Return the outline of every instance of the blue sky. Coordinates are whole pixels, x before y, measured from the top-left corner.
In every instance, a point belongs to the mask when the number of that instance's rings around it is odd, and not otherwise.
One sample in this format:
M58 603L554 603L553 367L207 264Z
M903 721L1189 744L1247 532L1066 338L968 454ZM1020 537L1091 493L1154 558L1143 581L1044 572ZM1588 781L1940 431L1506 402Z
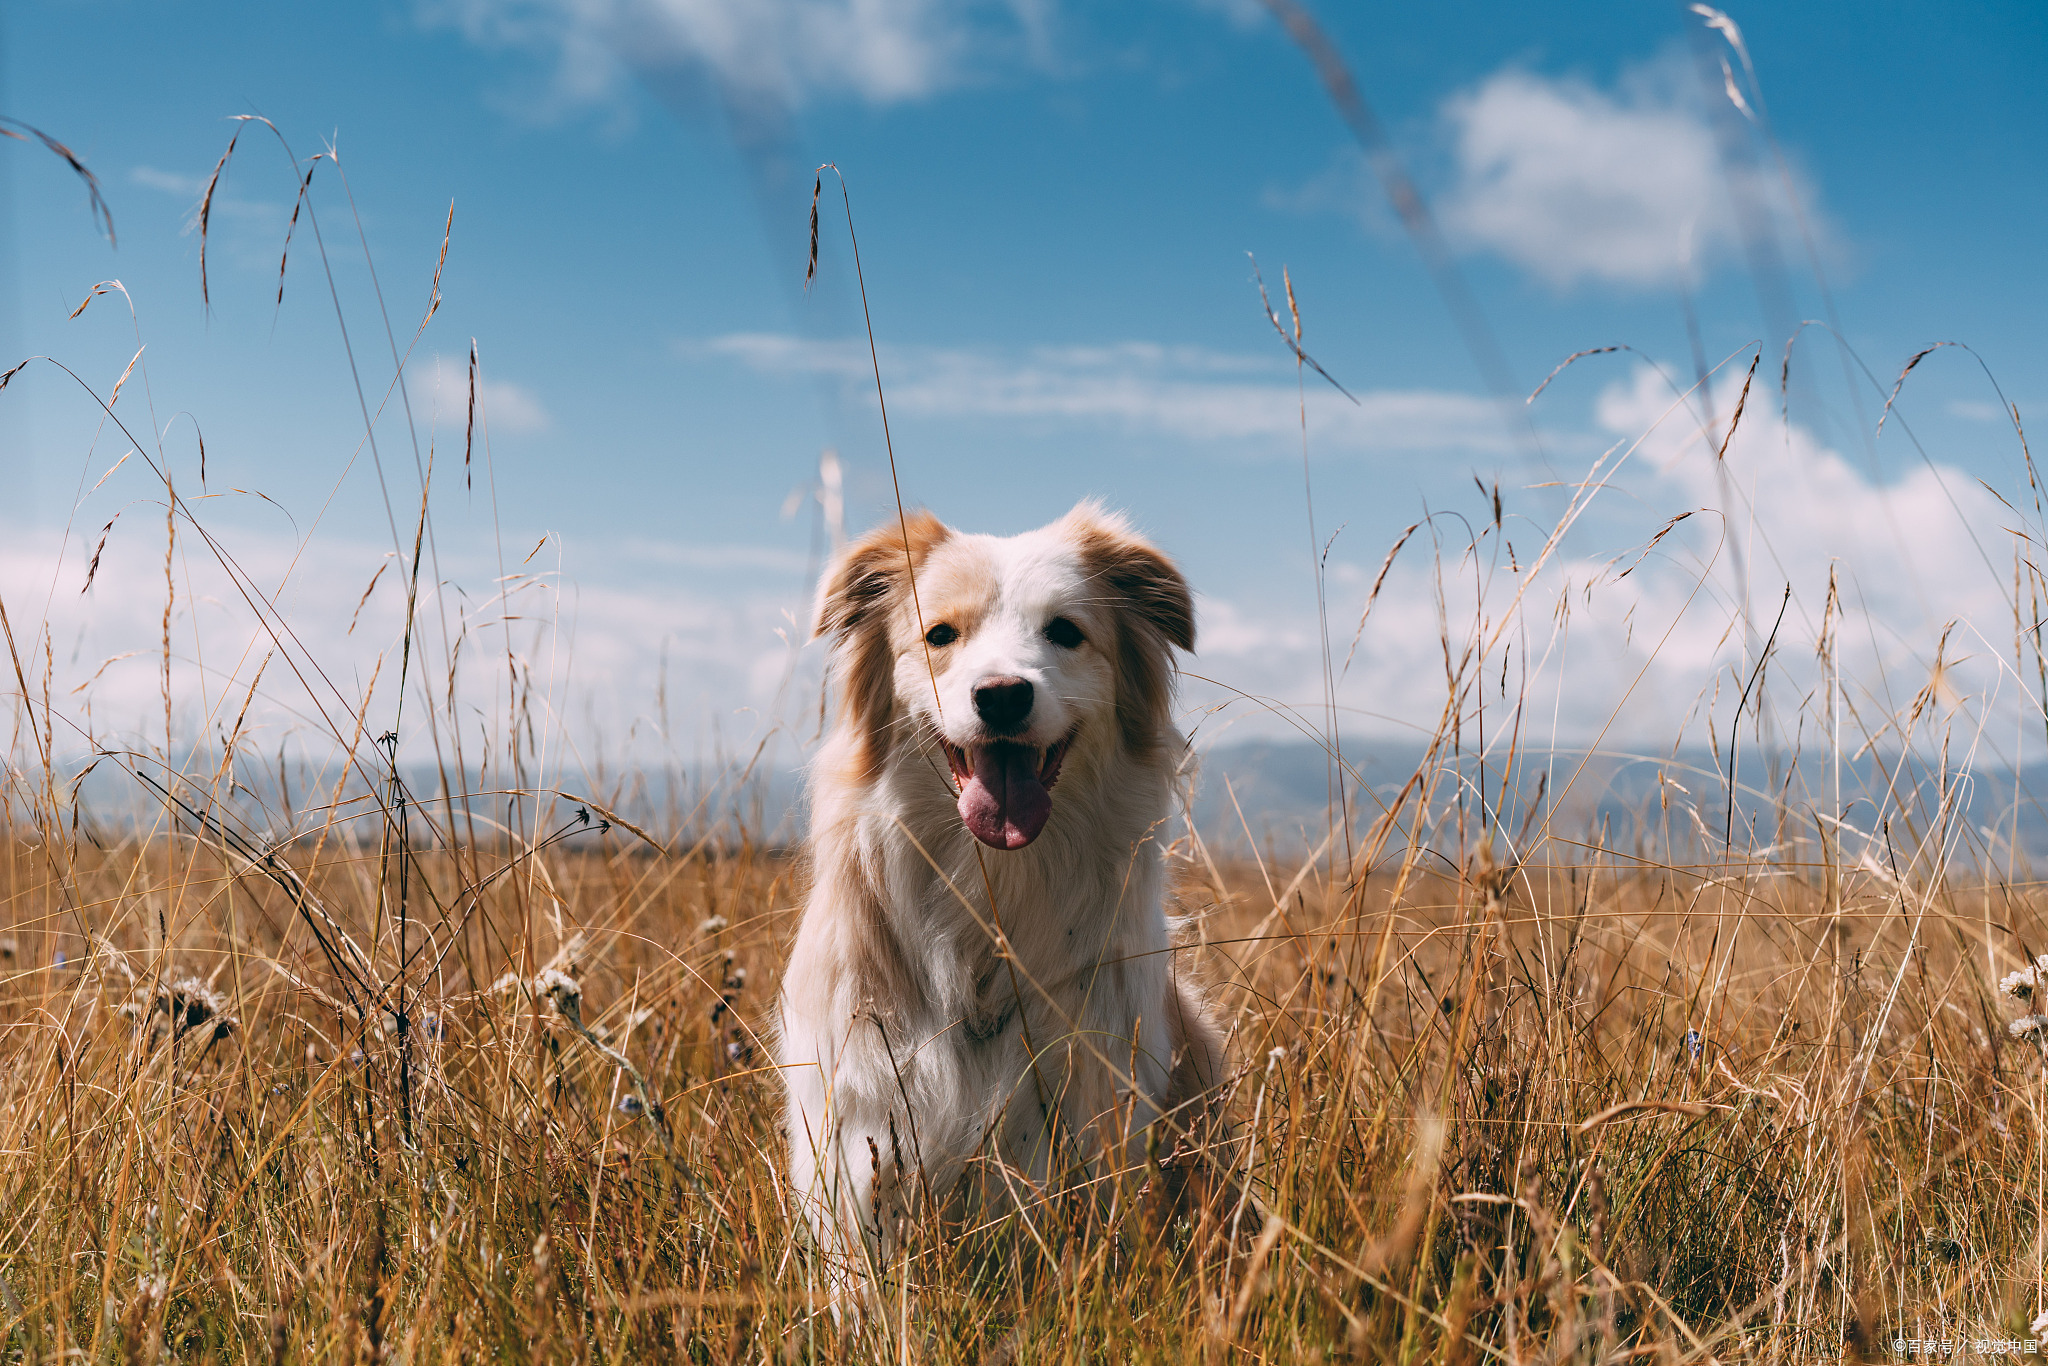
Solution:
M1825 315L1816 260L1849 343L1885 385L1922 345L1967 341L2026 412L2046 401L2047 16L2037 5L1800 5L1731 10L1755 67L1682 4L1317 6L1440 223L1520 395L1575 350L1628 344L1569 370L1533 409L1540 452L1505 424L1430 276L1301 55L1255 2L1154 0L1117 6L893 0L457 0L300 7L79 0L10 5L0 25L0 109L68 142L101 177L120 239L110 250L63 164L28 145L0 145L0 351L57 356L106 393L145 343L119 409L139 434L156 425L187 497L200 485L186 411L206 434L208 522L274 583L334 675L364 688L395 629L394 575L372 592L360 630L341 629L419 496L413 442L394 409L377 424L378 484L336 311L373 406L393 366L343 186L323 163L310 190L335 290L302 221L277 304L278 262L297 181L283 149L250 124L217 198L208 252L212 315L202 308L192 210L241 113L271 118L300 160L335 146L401 351L424 313L450 201L456 210L439 305L405 371L421 444L436 444L435 532L443 576L480 605L503 574L545 572L572 659L557 706L619 744L666 671L671 706L738 731L775 712L818 541L812 506L786 511L828 445L843 456L851 529L893 508L841 208L827 197L819 283L803 290L810 167L833 160L848 174L905 496L970 529L1021 531L1092 495L1125 508L1186 566L1204 603L1203 677L1293 702L1320 694L1296 372L1261 312L1246 253L1294 279L1310 352L1362 402L1306 386L1312 476L1340 655L1387 546L1428 508L1481 516L1473 479L1500 485L1526 557L1606 444L1657 422L1647 359L1692 382L1687 293L1709 364L1760 341L1772 428L1759 427L1733 556L1688 529L1662 546L1671 583L1622 598L1576 656L1608 673L1644 654L1631 611L1691 612L1650 686L1676 700L1640 724L1666 737L1726 662L1727 624L1780 568L1813 625L1832 560L1867 578L1872 658L1926 660L1945 618L1999 611L1993 573L1941 549L2002 537L1980 478L2016 501L2025 476L1983 373L1953 349L1922 364L1899 407L1931 465L1892 426L1869 439L1883 397L1851 392L1833 342L1805 334L1780 423L1775 369L1792 326ZM153 640L162 597L162 490L126 449L55 370L33 368L0 395L0 590L45 618L65 683ZM1587 574L1718 492L1697 436L1653 442L1575 526L1564 560ZM1425 718L1435 615L1420 579L1395 579L1409 600L1368 633L1346 703L1366 731ZM190 565L180 647L207 716L253 664L246 621ZM492 464L469 492L459 472L470 339L482 358ZM155 696L154 669L138 655L81 692L118 726ZM1559 727L1596 732L1623 697L1558 673ZM77 593L102 525L118 511L101 583ZM135 307L110 294L67 317L96 282L117 277ZM1748 358L1713 387L1723 423ZM1718 618L1679 591L1706 572Z

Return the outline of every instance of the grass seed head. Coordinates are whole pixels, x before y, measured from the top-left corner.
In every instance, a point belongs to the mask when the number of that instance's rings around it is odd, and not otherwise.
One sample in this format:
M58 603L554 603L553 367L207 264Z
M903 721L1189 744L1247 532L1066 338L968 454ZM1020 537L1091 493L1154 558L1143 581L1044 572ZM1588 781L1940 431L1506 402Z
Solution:
M574 979L560 969L550 968L538 973L533 982L533 990L536 997L543 997L551 1002L557 1011L574 1024L581 1026L581 987Z
M138 1027L149 1026L160 1032L167 1028L173 1038L181 1039L195 1031L208 1030L214 1040L226 1038L240 1023L229 1011L227 998L195 977L161 981L154 989L138 988L134 998L121 1007L121 1011L135 1021Z

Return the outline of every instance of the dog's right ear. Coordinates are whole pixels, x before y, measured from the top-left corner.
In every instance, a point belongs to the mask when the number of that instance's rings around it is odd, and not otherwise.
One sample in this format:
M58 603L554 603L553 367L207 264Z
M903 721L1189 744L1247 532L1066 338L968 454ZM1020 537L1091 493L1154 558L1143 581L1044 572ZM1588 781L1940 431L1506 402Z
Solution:
M899 588L907 586L916 567L952 533L931 513L920 510L897 521L883 524L846 548L821 581L814 613L813 638L829 636L841 641L883 611L889 599Z
M858 738L851 756L855 771L866 781L879 773L891 748L893 732L889 722L894 706L891 648L886 628L887 614L898 593L908 588L916 569L951 533L935 516L922 511L883 525L846 548L821 581L814 618L813 637L831 636L835 653L833 674L839 686L841 723Z

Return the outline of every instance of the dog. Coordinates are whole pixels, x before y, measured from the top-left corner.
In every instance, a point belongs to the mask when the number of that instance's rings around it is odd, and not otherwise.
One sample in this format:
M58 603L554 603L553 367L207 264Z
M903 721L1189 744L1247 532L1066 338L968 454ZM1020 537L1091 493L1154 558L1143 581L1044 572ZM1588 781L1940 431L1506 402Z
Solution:
M837 718L809 773L811 886L780 991L778 1062L786 1088L791 1180L822 1248L871 1270L886 1264L922 1208L962 1214L974 1197L962 1175L977 1157L1013 1191L1082 1172L1132 1172L1165 1127L1170 1146L1198 1143L1214 1107L1224 1043L1199 988L1176 969L1166 909L1165 830L1186 745L1170 716L1178 651L1195 648L1192 595L1180 571L1121 517L1085 502L1051 525L1010 538L958 533L927 513L902 516L847 547L820 582L813 635L830 639Z

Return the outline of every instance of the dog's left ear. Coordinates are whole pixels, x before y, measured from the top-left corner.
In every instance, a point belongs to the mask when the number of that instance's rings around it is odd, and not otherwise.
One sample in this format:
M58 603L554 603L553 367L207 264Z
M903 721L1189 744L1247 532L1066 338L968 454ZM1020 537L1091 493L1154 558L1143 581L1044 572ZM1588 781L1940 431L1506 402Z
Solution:
M1195 642L1192 597L1185 578L1164 554L1133 532L1124 520L1089 502L1075 508L1066 520L1090 579L1106 588L1117 607L1118 631L1114 659L1117 673L1116 711L1125 746L1134 754L1149 755L1171 731L1170 710L1173 676L1172 646L1192 652Z
M1122 602L1166 641L1189 653L1195 649L1194 615L1190 589L1183 575L1163 553L1132 531L1123 517L1105 512L1097 503L1083 502L1067 515L1079 538L1083 560L1093 578L1111 588Z

